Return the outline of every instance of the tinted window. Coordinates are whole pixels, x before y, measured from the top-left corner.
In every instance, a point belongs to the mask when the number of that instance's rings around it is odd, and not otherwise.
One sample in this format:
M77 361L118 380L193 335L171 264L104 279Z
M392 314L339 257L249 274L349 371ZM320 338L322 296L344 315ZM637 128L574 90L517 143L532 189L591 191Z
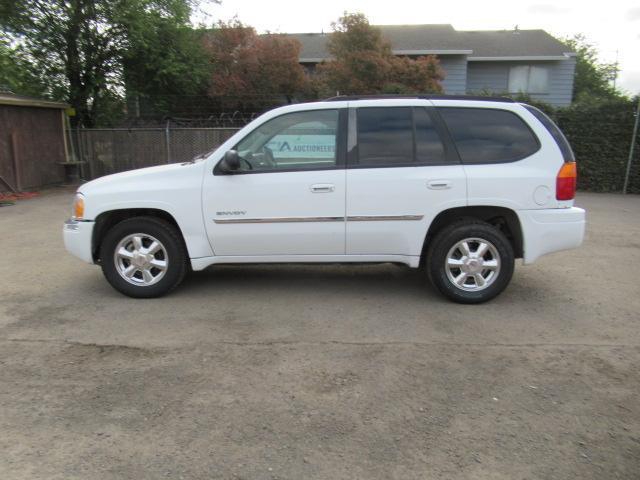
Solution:
M555 123L545 114L540 110L529 105L524 105L524 107L536 117L550 133L561 151L565 162L571 162L575 161L575 157L570 145L563 133Z
M357 109L358 148L358 164L365 166L384 166L426 164L440 164L445 163L445 150L437 130L431 118L425 108L400 107L373 107Z
M336 166L336 144L338 125L338 110L313 110L282 115L266 122L250 133L237 144L236 148L241 158L241 170L248 171L297 170L331 168Z
M414 108L415 135L416 151L416 162L423 164L440 164L445 163L445 154L444 147L434 124L426 109L422 108Z
M358 164L363 165L369 165L374 166L394 164L413 164L413 138L412 109L408 107L372 107L370 108L358 108L357 113L358 151Z
M439 110L446 123L455 143L462 162L467 164L508 162L522 159L536 152L539 148L539 143L531 130L517 114L508 111L495 109L461 108L444 107Z

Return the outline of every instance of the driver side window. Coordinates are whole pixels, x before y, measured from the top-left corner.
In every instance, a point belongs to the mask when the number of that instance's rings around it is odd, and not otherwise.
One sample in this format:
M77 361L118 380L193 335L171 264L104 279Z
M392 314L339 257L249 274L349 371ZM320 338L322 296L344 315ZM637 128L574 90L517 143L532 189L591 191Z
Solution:
M241 171L311 170L332 168L336 166L336 158L338 122L338 110L312 110L281 115L263 124L249 134L237 144L236 149L241 159Z

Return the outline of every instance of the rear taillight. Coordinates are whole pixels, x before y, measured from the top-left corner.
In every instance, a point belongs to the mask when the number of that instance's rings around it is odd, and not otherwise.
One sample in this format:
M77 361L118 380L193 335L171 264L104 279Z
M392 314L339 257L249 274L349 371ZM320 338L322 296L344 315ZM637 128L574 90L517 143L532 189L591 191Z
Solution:
M577 178L577 170L575 162L565 162L557 174L556 185L556 200L571 200L575 197Z

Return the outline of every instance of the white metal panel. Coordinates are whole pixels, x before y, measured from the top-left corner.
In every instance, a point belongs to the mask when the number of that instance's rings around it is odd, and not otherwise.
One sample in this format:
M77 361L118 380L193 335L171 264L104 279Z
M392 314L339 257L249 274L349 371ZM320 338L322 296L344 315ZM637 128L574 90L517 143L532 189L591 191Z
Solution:
M345 174L344 169L289 172L272 172L231 175L215 175L206 171L203 187L203 211L206 228L215 255L291 255L314 254L344 254ZM314 193L312 185L334 186Z
M213 255L205 231L201 211L201 189L204 163L180 164L176 163L124 172L99 178L80 186L79 191L85 195L85 219L94 220L102 213L114 210L139 208L161 210L172 216L176 221L184 237L190 258Z
M347 254L390 254L416 256L420 255L428 227L437 214L446 209L466 205L466 183L464 170L461 165L434 166L358 169L347 169L347 217L362 216L421 216L421 220L357 221L347 221ZM447 188L439 189L430 189L428 183L434 181L449 182Z

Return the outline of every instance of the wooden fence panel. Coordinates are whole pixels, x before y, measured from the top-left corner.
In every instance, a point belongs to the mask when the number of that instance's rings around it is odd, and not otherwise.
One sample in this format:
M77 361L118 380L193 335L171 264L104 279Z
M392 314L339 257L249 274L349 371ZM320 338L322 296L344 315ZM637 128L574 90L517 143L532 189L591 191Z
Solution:
M114 173L150 166L187 161L197 155L214 149L239 130L235 128L183 128L161 129L86 129L74 130L71 135L77 150L79 159L87 162L83 170L83 178L87 180Z
M64 133L62 121L62 115L60 109L4 105L0 105L0 175L16 189L32 189L47 185L61 183L64 179L64 168L60 163L65 161ZM7 191L4 186L0 184L0 191Z

